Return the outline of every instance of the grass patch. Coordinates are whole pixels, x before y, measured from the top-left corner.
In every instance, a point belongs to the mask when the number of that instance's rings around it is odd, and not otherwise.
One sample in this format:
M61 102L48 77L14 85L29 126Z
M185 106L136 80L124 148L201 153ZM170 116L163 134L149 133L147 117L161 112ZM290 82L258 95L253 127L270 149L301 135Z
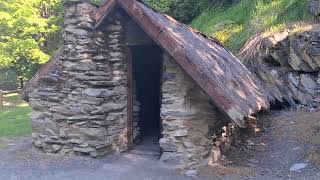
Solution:
M0 137L7 138L18 137L27 135L32 133L31 132L30 120L31 108L27 103L21 100L20 99L17 94L9 94L4 97L4 105L5 103L4 109L0 110ZM1 144L0 142L0 146L2 146Z
M7 147L7 144L4 142L0 141L0 149L3 149Z
M284 28L286 24L304 20L310 20L311 18L308 12L308 0L242 0L240 4L228 7L215 7L204 12L191 22L191 26L201 31L209 36L213 36L220 40L227 48L234 52L238 52L245 42L256 33L263 32L277 31Z

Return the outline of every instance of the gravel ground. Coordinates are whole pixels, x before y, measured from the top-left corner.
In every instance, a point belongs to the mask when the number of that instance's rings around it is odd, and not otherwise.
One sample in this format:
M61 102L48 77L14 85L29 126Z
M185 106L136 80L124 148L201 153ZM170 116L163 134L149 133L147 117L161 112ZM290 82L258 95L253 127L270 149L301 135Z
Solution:
M64 156L48 154L44 154L31 147L31 142L30 138L23 138L25 139L15 140L15 144L10 145L9 148L0 150L0 180L71 180L135 180L190 180L195 178L182 175L176 172L169 166L160 162L153 158L127 153L113 156L109 156L99 159L93 159L88 157L70 156ZM211 177L203 177L198 179L211 179Z
M240 143L237 147L233 147L228 156L228 160L223 163L228 166L245 167L251 171L254 175L268 176L268 175L276 177L280 179L320 179L320 112L315 112L311 113L305 110L295 111L270 112L263 117L262 124L262 132L258 134L247 136L244 141L244 143ZM294 170L297 166L301 166L298 170ZM300 165L302 164L306 166L306 167Z
M109 156L99 159L94 159L87 157L54 155L42 153L35 149L31 145L31 138L29 137L6 141L0 140L8 145L7 147L0 149L0 180L89 180L170 180L190 180L195 179L204 180L215 179L220 180L230 179L234 180L247 179L267 180L274 179L320 179L320 173L319 169L320 161L320 118L320 112L311 113L301 112L272 112L268 117L263 120L263 132L256 135L251 135L233 148L222 163L213 167L206 167L200 170L198 177L189 177L180 174L168 165L160 162L149 156L144 156L131 153L126 153L119 155ZM299 163L305 163L306 167L295 171L289 171L294 167L299 167Z

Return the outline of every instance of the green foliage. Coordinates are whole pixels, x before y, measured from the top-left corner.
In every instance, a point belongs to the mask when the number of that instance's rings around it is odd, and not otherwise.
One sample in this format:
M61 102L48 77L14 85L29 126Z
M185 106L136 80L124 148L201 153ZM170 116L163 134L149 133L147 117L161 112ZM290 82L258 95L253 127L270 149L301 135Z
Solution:
M91 0L92 3L98 5L103 1L101 0Z
M60 0L1 0L0 3L0 68L7 68L14 69L19 76L30 76L39 66L41 64L45 63L61 43L61 39L56 37L60 37L62 32L61 27L63 20L63 7Z
M60 46L62 43L62 29L64 12L63 3L70 0L0 0L0 69L1 73L0 80L0 88L7 88L17 87L17 78L20 76L24 77L25 81L31 78L39 68L43 64L47 61ZM102 1L100 0L92 0L93 3L98 4ZM12 87L8 87L10 84Z
M160 11L168 14L172 16L176 19L186 23L190 22L192 19L198 15L205 9L212 6L218 0L143 0L154 8Z
M79 2L79 0L60 0L64 3L77 2ZM104 0L90 0L91 2L92 3L98 5Z
M187 23L189 22L198 15L199 15L201 11L202 11L207 7L211 5L209 0L175 0L171 6L170 7L170 12L174 18L175 18L183 22Z
M0 90L14 90L18 88L19 86L18 75L15 71L15 69L11 68L9 69L0 69L0 75L1 73L0 80Z
M285 24L303 20L311 19L308 13L308 0L242 0L241 3L231 6L222 6L209 9L205 11L191 22L191 25L201 31L210 36L214 36L220 40L228 48L234 52L237 52L248 39L254 34L259 32L279 30L285 26Z
M31 134L30 118L29 117L31 113L31 109L26 102L19 100L18 96L15 92L15 94L10 94L5 96L5 103L9 105L7 107L6 105L4 110L0 110L0 138L4 137L6 138L23 136L26 135Z
M143 1L150 5L154 8L162 12L166 13L170 13L170 8L174 2L174 0L145 0Z

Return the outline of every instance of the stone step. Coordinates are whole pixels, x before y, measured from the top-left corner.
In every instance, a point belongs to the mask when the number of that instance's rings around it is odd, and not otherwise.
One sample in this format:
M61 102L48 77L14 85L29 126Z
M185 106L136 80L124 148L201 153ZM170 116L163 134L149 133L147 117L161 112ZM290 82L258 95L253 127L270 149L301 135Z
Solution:
M131 151L128 153L132 154L145 157L149 157L158 159L160 156L160 151L156 151L144 150L137 150L135 149Z
M142 141L141 144L137 144L132 151L129 152L132 154L137 155L145 157L159 158L160 156L160 149L159 144L153 144L152 142L146 141Z
M156 152L160 152L160 150L159 146L147 145L139 145L137 146L133 149L140 151L149 151Z

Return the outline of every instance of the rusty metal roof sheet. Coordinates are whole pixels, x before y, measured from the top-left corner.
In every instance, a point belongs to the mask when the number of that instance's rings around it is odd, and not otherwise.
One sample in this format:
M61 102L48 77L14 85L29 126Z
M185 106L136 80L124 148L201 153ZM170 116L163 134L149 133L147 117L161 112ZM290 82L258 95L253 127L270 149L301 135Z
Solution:
M212 38L208 38L196 30L189 27L165 14L158 12L144 4L135 0L110 0L101 6L96 13L96 21L99 22L103 20L103 16L116 3L126 11L135 21L154 41L171 55L176 61L211 98L214 104L224 113L239 126L244 126L244 118L249 116L263 109L269 109L269 103L266 94L260 83L239 60L222 46L219 42Z

